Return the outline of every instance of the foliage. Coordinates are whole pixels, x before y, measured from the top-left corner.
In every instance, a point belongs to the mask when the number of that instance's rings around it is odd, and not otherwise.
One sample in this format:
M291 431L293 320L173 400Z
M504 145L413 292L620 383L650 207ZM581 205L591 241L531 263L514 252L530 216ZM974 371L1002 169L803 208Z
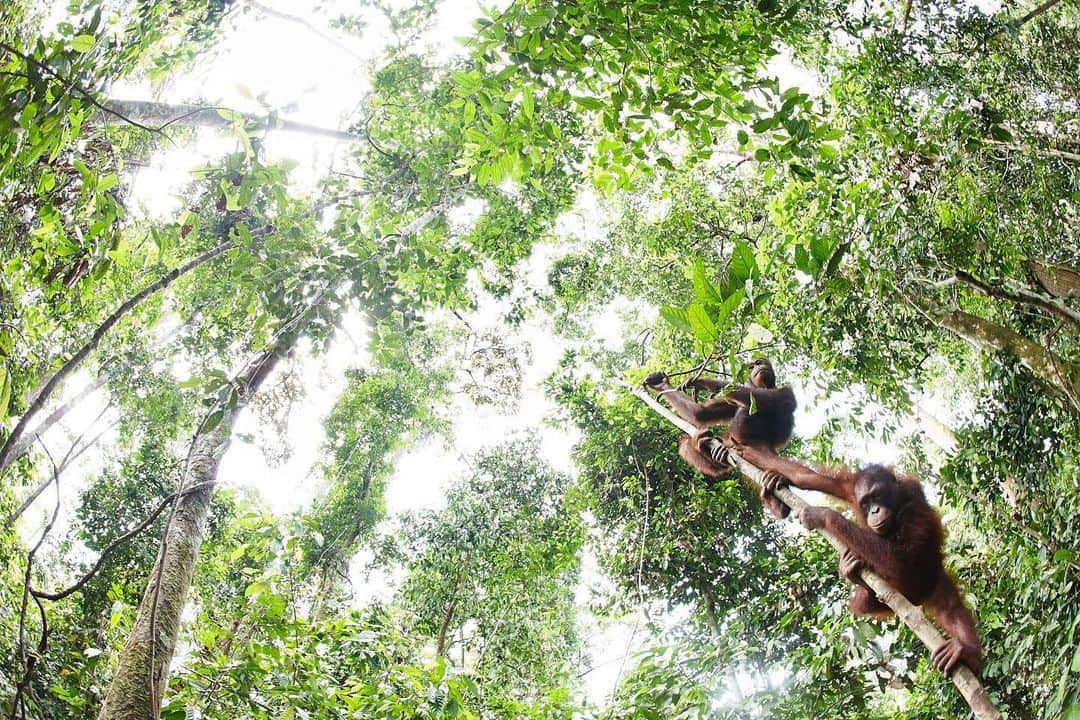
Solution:
M161 219L139 217L131 206L139 166L194 139L106 115L113 87L173 79L202 53L230 47L249 7L226 0L77 0L52 12L18 1L0 9L0 440L57 376L24 437L42 436L0 481L0 519L59 471L62 513L26 572L38 531L28 514L0 531L0 711L13 717L92 717L121 660L168 521L166 512L130 541L111 545L176 490L192 437L205 438L232 410L258 409L262 443L284 457L292 405L311 384L308 361L360 327L364 350L325 417L320 497L297 514L277 518L249 497L215 494L162 717L355 718L963 717L966 708L907 630L851 617L830 549L763 518L754 494L734 476L705 481L676 459L672 429L616 384L660 368L741 380L749 354L768 354L800 394L802 436L785 453L833 462L860 447L892 446L901 467L923 477L950 527L948 558L976 610L987 652L985 688L1011 718L1080 717L1080 608L1076 600L1080 390L1080 143L1080 16L1070 3L992 13L967 5L758 2L512 2L476 21L464 57L439 62L420 47L443 9L431 0L404 7L377 1L330 23L368 43L384 25L393 35L354 97L353 136L311 192L299 191L296 163L270 154L272 126L226 109L229 147L192 173L179 211ZM576 435L573 477L554 471L531 438L485 448L431 509L386 519L384 492L414 441L432 432L453 446L456 414L510 411L531 369L568 349L545 387L561 431ZM605 697L581 697L592 648L579 630L583 616L634 624L640 647ZM345 599L344 582L358 553L390 578L387 600ZM109 549L111 554L76 593L21 618L25 588L65 588ZM272 346L289 359L253 398L236 379ZM109 405L99 420L81 428L80 384ZM77 452L86 439L94 472L72 472L58 446ZM917 425L943 425L935 447ZM533 357L524 351L529 333L545 338ZM582 604L584 584L606 588Z
M436 658L450 660L459 649L465 667L473 667L485 686L500 690L486 701L499 712L512 715L511 706L542 701L548 688L561 687L571 672L579 647L573 602L582 527L567 492L568 478L550 469L539 459L536 443L518 438L473 457L470 474L448 491L446 508L405 517L399 535L406 573L400 597L404 607L415 617L416 631L436 641Z

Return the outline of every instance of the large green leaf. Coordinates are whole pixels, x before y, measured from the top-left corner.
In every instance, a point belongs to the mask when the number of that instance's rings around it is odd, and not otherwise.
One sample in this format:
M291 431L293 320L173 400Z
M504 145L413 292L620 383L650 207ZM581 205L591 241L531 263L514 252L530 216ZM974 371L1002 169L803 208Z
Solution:
M698 302L704 305L717 305L723 302L723 297L708 277L704 262L700 259L696 259L692 271L692 279L695 295Z
M701 342L708 347L715 345L719 338L719 334L717 328L708 311L703 305L695 303L690 306L687 311L689 322L695 337Z
M688 333L693 333L688 314L684 309L672 306L664 306L660 308L660 315L675 328Z
M730 287L735 288L743 286L746 280L754 276L758 272L753 252L745 241L739 240L733 249L728 271Z

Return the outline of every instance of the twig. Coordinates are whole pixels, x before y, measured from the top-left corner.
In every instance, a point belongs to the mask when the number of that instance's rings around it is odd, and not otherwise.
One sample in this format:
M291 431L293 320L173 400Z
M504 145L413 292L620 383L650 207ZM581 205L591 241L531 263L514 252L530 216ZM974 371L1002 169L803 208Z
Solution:
M919 607L915 606L877 574L864 567L861 571L861 578L882 602L889 606L932 652L946 641L941 633L933 626ZM979 680L966 665L958 665L950 678L971 708L977 720L1000 720L1001 716L997 709L991 702ZM699 430L660 404L643 389L627 386L628 390L670 422L689 434L694 434ZM731 463L757 487L761 485L765 472L745 460L736 451L730 451ZM790 508L796 516L800 516L802 511L811 505L788 488L780 486L773 494ZM846 548L842 541L823 530L819 530L838 551L843 552Z
M73 80L67 78L47 65L5 43L0 42L0 48L20 58L25 62L33 65L54 79L77 91L96 108L101 111L117 117L126 123L151 133L161 134L167 138L161 130L144 125L124 115L97 100L91 92L83 88Z

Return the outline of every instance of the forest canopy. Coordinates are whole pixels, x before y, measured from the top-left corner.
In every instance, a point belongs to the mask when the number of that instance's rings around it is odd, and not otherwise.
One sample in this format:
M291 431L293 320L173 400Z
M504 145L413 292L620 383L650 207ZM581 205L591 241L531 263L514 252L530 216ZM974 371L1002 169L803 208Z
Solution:
M726 393L757 380L763 357L799 403L784 456L829 469L878 463L917 479L945 525L944 566L972 613L982 645L981 687L1003 718L1080 720L1080 79L1080 5L1077 0L853 3L827 0L507 0L484 6L465 0L172 0L8 0L0 19L0 716L15 719L352 719L969 718L973 710L906 623L854 615L829 542L764 512L754 487L738 472L705 477L678 456L679 431L639 397L650 372L668 372L669 393L709 381ZM743 415L769 412L744 388Z

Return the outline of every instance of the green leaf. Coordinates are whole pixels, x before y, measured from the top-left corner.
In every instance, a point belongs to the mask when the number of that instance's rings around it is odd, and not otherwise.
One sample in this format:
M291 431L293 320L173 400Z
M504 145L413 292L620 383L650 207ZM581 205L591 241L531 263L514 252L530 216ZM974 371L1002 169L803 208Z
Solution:
M815 235L811 237L811 245L810 250L815 262L815 267L823 267L830 257L832 247L828 239L820 235Z
M742 305L745 301L747 296L744 289L738 288L721 304L717 313L716 325L721 326L725 326L730 318Z
M850 242L844 242L839 244L835 251L832 254L826 266L825 272L827 276L833 275L839 266L842 259L850 247Z
M993 139L1000 142L1009 142L1013 140L1013 135L1008 129L1000 125L995 124L990 127L990 134Z
M585 96L581 97L575 97L574 100L579 107L586 110L600 110L605 108L605 104L602 100L592 97Z
M757 268L753 252L745 241L739 240L733 250L728 270L729 283L732 288L741 287L746 280L757 274Z
M209 414L206 419L201 430L202 434L206 434L211 432L218 427L224 416L223 410L217 409Z
M723 298L709 279L707 275L704 263L701 259L697 259L694 264L692 271L692 279L695 295L698 302L704 305L718 305L723 302Z
M6 417L10 399L11 388L10 381L10 377L5 367L0 366L0 418Z
M705 307L699 304L692 304L687 311L689 321L694 337L707 346L713 346L719 340L719 334L713 321Z
M664 306L660 308L660 314L666 321L677 329L689 333L693 332L689 319L687 311L683 309L672 306Z
M248 585L245 589L244 595L247 598L257 597L269 589L266 581L258 580Z
M795 260L797 268L804 273L812 276L815 274L809 254L805 246L801 244L795 247Z
M85 34L80 34L71 39L71 45L72 49L80 53L84 53L90 50L93 46L95 42L95 38L93 35Z

